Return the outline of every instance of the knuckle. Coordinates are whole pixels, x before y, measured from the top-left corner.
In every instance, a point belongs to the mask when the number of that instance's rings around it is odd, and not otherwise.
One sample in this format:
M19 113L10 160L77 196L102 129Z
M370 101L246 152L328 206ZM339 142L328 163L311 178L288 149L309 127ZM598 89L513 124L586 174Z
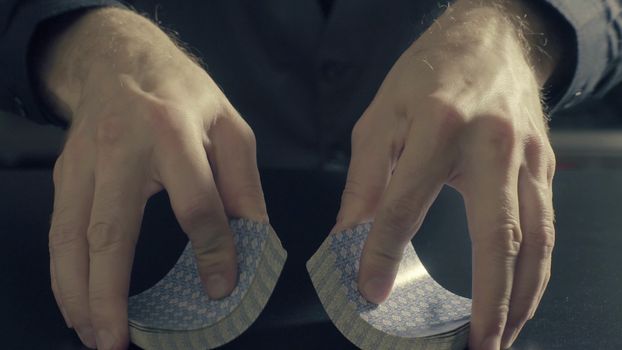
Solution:
M355 202L360 205L366 206L372 206L372 203L376 203L380 200L385 188L385 184L376 183L366 184L352 177L347 179L341 198L341 203L351 203Z
M209 122L208 133L210 141L214 143L216 149L219 145L223 148L233 148L245 154L252 154L256 153L256 148L257 140L254 132L250 125L246 122L234 108L225 106L212 111L212 120Z
M543 179L538 179L531 182L532 189L535 193L539 199L543 201L540 210L543 217L549 220L553 220L554 216L552 205L551 188L548 182Z
M67 250L80 245L83 238L79 229L75 224L53 220L49 235L49 244L50 254L57 255Z
M547 152L548 156L547 157L548 161L547 166L547 180L550 185L552 181L555 174L557 163L556 157L552 149L549 146L549 152Z
M528 135L525 139L525 154L528 160L532 159L536 159L538 160L546 158L546 152L548 151L547 146L547 142L544 141L541 136L537 135Z
M124 119L120 117L116 116L106 116L101 118L97 122L96 126L95 139L98 146L103 147L109 147L118 145L125 136L126 132L126 123Z
M390 234L396 236L402 236L407 233L410 233L413 227L413 219L417 213L417 209L413 202L406 198L400 197L392 200L385 204L380 213L379 218L380 219L384 229Z
M62 301L63 308L66 310L68 318L71 319L72 324L78 326L89 322L89 318L87 310L88 300L88 296L80 291L74 289L70 290L66 288L60 288L58 292L59 292L59 296Z
M495 304L492 308L490 315L492 315L491 322L489 326L490 327L489 331L491 331L497 334L502 334L504 329L506 325L507 317L510 312L510 302L509 298L504 298Z
M145 116L147 123L156 133L169 133L178 134L181 129L183 118L175 112L173 107L168 106L164 103L158 102L150 102L147 104Z
M438 123L439 129L438 128L440 134L449 136L455 134L455 132L462 129L467 123L468 117L466 112L455 103L451 102L447 98L438 96L429 96L426 102L430 107L431 111Z
M223 234L215 235L205 242L195 246L193 244L193 250L198 264L204 273L216 272L225 270L233 264L235 263L236 259L235 249L231 237L224 233Z
M177 215L180 223L186 232L192 232L205 226L206 225L211 225L221 223L219 212L220 208L215 208L215 205L211 204L211 199L212 195L208 193L201 193L194 196L192 199L188 200L181 204L177 211Z
M504 160L512 156L518 145L517 129L511 119L498 115L490 115L492 116L483 117L477 122L478 134L481 136L480 141L500 159Z
M64 306L69 310L74 310L80 307L84 304L87 299L87 296L78 290L74 289L61 288L59 291ZM73 314L75 315L77 312L74 311Z
M524 236L523 243L529 250L537 252L538 257L542 259L548 259L551 257L552 253L555 243L555 231L553 225L544 224L540 229L533 231L525 231Z
M494 307L495 314L499 316L499 318L495 324L498 324L499 327L502 331L504 324L503 326L505 319L506 321L506 315L508 315L510 311L510 299L506 297L507 298L502 298Z
M122 250L130 243L133 247L134 242L129 238L132 236L122 231L118 225L106 222L98 222L91 224L87 232L87 238L89 245L89 253L92 255L104 254L117 251Z
M488 254L495 255L499 258L504 259L516 259L519 253L522 239L519 223L516 220L510 219L505 220L494 229L487 234L481 236L473 240L474 248L485 250Z
M550 153L552 153L550 145L546 139L539 135L529 135L525 137L524 146L524 154L527 167L534 176L544 184L546 179L548 179Z
M164 149L174 150L183 149L190 139L195 140L202 140L201 128L197 128L194 124L194 119L192 114L175 107L166 105L162 103L157 103L153 106L150 106L145 114L147 129L154 138L154 143Z
M372 258L374 263L380 266L383 266L399 264L401 262L403 255L403 250L397 249L391 249L383 245L375 245L370 248L370 255Z
M242 139L246 141L249 145L255 146L256 144L256 136L252 128L240 117L235 117L241 122L237 123L239 124L239 128L242 135Z

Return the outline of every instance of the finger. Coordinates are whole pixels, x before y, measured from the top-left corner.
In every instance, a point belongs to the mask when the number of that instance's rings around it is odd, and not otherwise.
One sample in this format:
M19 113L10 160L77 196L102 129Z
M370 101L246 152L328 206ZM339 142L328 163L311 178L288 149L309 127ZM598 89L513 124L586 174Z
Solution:
M551 272L551 264L549 261L549 265L545 268L547 272L546 272L544 281L541 288L536 304L536 308L533 309L529 317L530 321L535 315L536 310L537 312L537 306L540 305L542 299L550 280Z
M196 259L200 276L209 297L215 299L223 298L231 293L236 284L237 276L237 260L233 237L219 194L214 181L211 169L204 150L201 141L188 137L174 141L168 147L164 147L158 160L158 170L160 174L160 180L170 195L172 207L181 226L188 236L192 244Z
M204 145L210 161L215 180L226 214L230 217L247 218L260 222L268 222L268 217L258 169L256 154L256 140L252 130L236 112L232 112L233 117L221 118L211 128L209 134L210 142Z
M502 135L489 144L489 138L482 136L477 138L485 142L480 142L471 150L472 154L465 172L468 175L463 193L471 237L473 254L473 272L472 281L473 295L470 337L470 347L476 349L500 349L501 337L506 321L509 308L515 268L521 240L517 187L518 175L518 167L511 135Z
M56 280L53 256L50 251L50 277L51 287L55 301L59 309L68 328L72 328L65 310L62 304L62 300L60 297L60 293L58 290L58 284ZM53 182L57 189L54 193L54 201L56 202L58 195L58 189L60 189L60 181L61 175L60 173L62 165L62 155L55 164L53 171Z
M375 215L382 196L387 187L395 163L401 152L404 142L404 135L395 134L408 129L396 124L395 129L382 128L375 124L379 121L394 120L403 121L403 118L388 118L390 112L381 110L377 107L371 105L356 124L352 132L351 147L352 151L346 183L341 198L341 203L335 226L330 233L335 233L361 222L372 220Z
M54 265L53 259L54 258L50 257L50 275L51 287L55 301L59 309L68 328L72 328L65 310L62 304L62 300L59 293L58 289L58 285L56 281Z
M358 283L359 288L364 297L371 302L378 303L383 301L389 296L402 256L404 249L420 226L428 210L447 178L451 159L444 153L445 148L441 144L433 145L427 144L429 138L425 136L426 130L422 128L410 135L381 203L375 220L364 247L361 259Z
M95 329L98 349L125 349L129 340L127 314L127 305L130 277L135 245L138 235L144 206L146 199L143 192L146 176L135 171L144 168L142 161L131 156L122 155L119 149L100 148L97 155L96 178L93 206L87 235L89 244L90 260L89 299L92 323Z
M66 147L63 157L62 167L57 170L58 175L55 180L55 200L49 237L49 245L52 267L57 287L57 295L68 319L69 323L73 326L84 345L90 348L95 348L96 344L95 336L90 318L88 295L89 261L86 233L88 227L93 191L93 179L88 160L70 147Z
M547 181L549 188L549 197L552 203L553 193L553 178L555 173L556 167L556 161L555 156L551 148L550 151L550 155L548 163L547 176ZM550 258L547 265L546 270L545 280L539 296L536 305L539 305L550 280L551 274L551 268L552 262ZM529 319L532 319L534 317L536 310L534 309L531 314ZM552 209L553 215L553 225L555 220L554 215L554 209Z
M552 199L549 195L548 182L543 172L536 178L525 169L520 172L519 186L521 225L523 236L514 279L514 286L512 292L508 317L502 340L503 348L509 348L512 344L529 318L534 313L544 289L550 263L554 240L553 211Z

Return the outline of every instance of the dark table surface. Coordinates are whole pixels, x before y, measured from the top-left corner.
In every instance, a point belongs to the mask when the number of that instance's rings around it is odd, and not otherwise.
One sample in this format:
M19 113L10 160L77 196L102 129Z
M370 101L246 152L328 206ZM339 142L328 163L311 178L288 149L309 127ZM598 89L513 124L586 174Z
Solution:
M548 290L534 319L528 323L513 349L622 349L622 169L605 165L586 168L576 164L567 164L558 173L555 184L555 199L557 214L557 243L554 255L553 273ZM352 347L328 320L313 290L304 265L333 225L345 176L342 172L262 171L262 178L272 224L288 252L288 260L276 289L265 310L247 332L222 349L340 349ZM6 170L0 172L0 349L82 349L73 331L66 328L54 302L49 286L47 236L52 199L50 170ZM414 242L420 256L432 275L445 287L463 296L470 296L470 250L463 207L459 195L448 189L441 193ZM147 207L133 272L131 292L136 293L152 285L170 269L185 244L185 238L172 215L165 194L159 194L152 199Z

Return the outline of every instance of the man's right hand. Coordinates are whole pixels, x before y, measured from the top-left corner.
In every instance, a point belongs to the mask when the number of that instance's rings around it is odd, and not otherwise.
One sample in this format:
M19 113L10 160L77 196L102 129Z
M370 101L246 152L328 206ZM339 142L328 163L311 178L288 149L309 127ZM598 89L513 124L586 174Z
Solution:
M192 243L204 288L211 298L221 298L230 294L236 284L236 252L227 217L244 217L265 223L268 219L257 167L255 139L252 131L205 71L176 46L169 37L149 21L128 11L108 8L90 11L57 37L47 50L39 71L50 101L54 108L71 122L67 141L54 169L55 199L49 240L52 289L59 307L68 325L75 329L83 343L90 348L123 349L128 342L127 305L129 283L134 250L146 201L150 196L163 189L168 192L175 215Z

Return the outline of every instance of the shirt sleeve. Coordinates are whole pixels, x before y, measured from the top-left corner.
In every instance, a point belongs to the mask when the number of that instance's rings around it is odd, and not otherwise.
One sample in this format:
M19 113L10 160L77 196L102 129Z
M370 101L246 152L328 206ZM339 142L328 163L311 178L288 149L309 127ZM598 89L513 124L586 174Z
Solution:
M120 1L110 0L0 0L0 109L25 117L40 123L50 123L62 125L62 121L53 115L44 106L38 93L29 64L29 54L33 37L39 25L49 19L75 11L104 6L124 6Z
M574 41L571 41L573 56L563 58L573 60L573 71L566 84L553 91L549 105L550 109L554 111L571 107L590 97L600 97L622 80L622 0L582 0L578 1L560 0L543 0L555 11L572 27L574 34Z

